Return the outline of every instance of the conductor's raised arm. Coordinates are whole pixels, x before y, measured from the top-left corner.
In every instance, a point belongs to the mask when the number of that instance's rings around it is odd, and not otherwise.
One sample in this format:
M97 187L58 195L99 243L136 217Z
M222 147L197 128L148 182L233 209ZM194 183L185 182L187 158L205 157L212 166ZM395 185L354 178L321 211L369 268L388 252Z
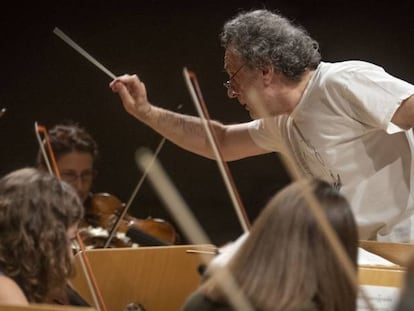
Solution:
M118 93L126 111L137 119L153 129L160 134L182 148L202 156L212 159L214 158L214 154L202 123L201 118L183 114L164 109L151 104L148 99L145 84L141 81L137 75L123 75L111 82L110 87L114 93ZM255 144L248 131L248 123L232 125L225 125L217 121L210 121L216 137L218 146L225 161L229 161L265 153L268 152Z

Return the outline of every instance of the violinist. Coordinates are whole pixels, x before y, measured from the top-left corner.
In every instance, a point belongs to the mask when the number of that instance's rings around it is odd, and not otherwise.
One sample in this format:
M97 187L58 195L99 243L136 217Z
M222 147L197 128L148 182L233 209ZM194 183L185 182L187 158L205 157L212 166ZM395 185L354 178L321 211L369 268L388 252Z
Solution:
M68 183L75 189L85 208L85 215L82 227L81 234L87 247L96 248L104 247L110 231L125 205L116 197L107 193L92 194L93 181L96 175L96 162L99 155L97 143L87 130L74 122L69 122L56 125L50 129L48 134L51 146L61 178ZM175 243L177 235L174 228L168 223L159 219L148 219L142 220L126 215L122 221L116 236L111 239L110 247L130 247L135 245L152 246L161 246ZM43 154L39 151L37 158L37 167L47 169Z
M54 153L62 180L66 181L75 189L84 205L88 205L88 201L92 195L91 190L96 171L95 165L98 157L98 146L96 142L88 132L77 124L69 121L68 123L55 125L49 132L50 143ZM37 167L46 169L45 161L40 151L37 157Z
M71 240L75 238L78 224L83 217L84 209L75 191L67 183L59 181L53 176L34 168L23 168L10 173L0 180L0 233L1 237L0 246L0 304L7 304L26 305L30 303L67 304L67 294L68 280L73 274ZM85 305L80 301L77 305Z
M92 210L94 195L91 191L96 173L96 169L95 165L98 157L98 146L96 142L87 130L74 122L70 121L69 122L56 125L49 130L49 137L50 143L56 162L57 167L62 180L70 184L76 191L85 209L85 216L81 224L82 229L81 234L87 247L97 248L103 246L103 242L107 236L106 228L101 227L100 213ZM37 158L37 165L39 168L46 169L46 165L43 154L39 151ZM114 240L118 246L132 246L126 238L123 242L118 239ZM105 210L109 208L106 203L99 207ZM120 206L123 203L119 202Z

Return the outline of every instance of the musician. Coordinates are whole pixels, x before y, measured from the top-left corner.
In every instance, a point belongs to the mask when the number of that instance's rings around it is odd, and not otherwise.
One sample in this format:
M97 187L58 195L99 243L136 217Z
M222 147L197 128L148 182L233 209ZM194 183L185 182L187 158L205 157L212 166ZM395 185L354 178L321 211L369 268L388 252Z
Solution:
M87 130L76 123L71 122L54 125L48 132L51 147L54 153L59 171L62 179L74 187L82 202L87 205L87 201L91 194L91 190L96 173L96 169L95 165L99 155L98 146L96 142ZM46 170L46 166L43 154L39 151L37 158L37 166Z
M249 234L227 264L229 270L240 289L255 310L267 311L290 310L333 310L342 311L356 310L356 289L346 276L325 235L321 230L311 211L304 191L305 187L313 194L332 227L356 271L357 261L358 234L352 211L348 202L336 189L326 182L316 179L296 182L284 188L270 200L254 223ZM233 310L226 295L222 292L220 272L216 265L209 265L206 280L186 301L182 311Z
M26 305L30 303L54 303L65 304L66 296L67 282L73 273L71 240L75 238L78 224L83 216L83 207L75 191L67 183L58 181L54 176L33 168L23 168L10 173L0 180L0 304L13 304Z
M347 61L334 63L322 62L318 44L302 27L295 25L282 15L266 10L257 10L241 13L225 23L221 38L222 45L225 49L224 66L230 77L224 85L230 98L236 98L254 120L243 124L225 125L216 121L211 121L223 159L230 161L277 151L292 161L303 176L320 178L337 186L350 202L356 217L361 239L375 239L385 241L405 242L414 240L414 201L411 191L413 181L412 164L414 140L412 129L414 121L414 86L387 73L381 67L362 61ZM124 75L115 79L110 86L114 92L118 93L127 112L176 144L187 150L209 158L215 158L200 118L171 112L151 104L148 100L145 85L136 75Z
M113 195L95 194L91 192L96 174L96 163L99 156L98 144L87 130L74 122L69 122L55 125L48 132L49 140L61 178L72 186L78 194L85 207L85 220L82 224L81 236L88 240L84 242L94 248L102 248L107 241L108 232L125 205ZM116 236L112 239L110 247L128 247L136 245L151 246L160 246L175 243L178 239L178 235L172 225L160 219L150 219L140 220L131 216L127 215L129 224L134 219L134 225L123 229L127 232L117 232ZM40 149L37 156L37 166L45 170L47 166Z

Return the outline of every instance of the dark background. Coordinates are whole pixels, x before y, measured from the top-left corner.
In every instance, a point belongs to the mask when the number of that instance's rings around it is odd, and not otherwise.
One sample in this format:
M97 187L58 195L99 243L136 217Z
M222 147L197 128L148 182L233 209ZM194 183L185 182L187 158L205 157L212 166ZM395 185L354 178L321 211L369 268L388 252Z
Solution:
M414 29L412 16L414 7L412 0L381 3L377 1L288 1L118 1L105 4L101 1L40 1L8 3L9 9L2 8L0 22L2 37L0 53L1 61L0 108L7 107L7 112L0 120L1 157L1 175L24 166L33 165L38 147L34 132L34 121L49 127L66 120L72 120L87 128L100 145L101 157L98 163L99 174L94 187L94 192L108 192L127 202L142 173L134 163L134 153L140 146L154 150L161 140L160 136L134 119L124 111L119 99L108 87L111 79L51 32L58 27L116 75L136 72L146 84L150 101L157 105L172 109L183 103L183 112L196 115L196 111L185 86L182 72L183 66L196 72L211 117L227 123L250 120L248 116L235 100L228 100L222 82L228 78L223 69L223 51L219 44L218 35L224 22L242 9L265 8L276 10L305 27L319 43L324 61L338 61L350 59L366 60L383 66L388 72L410 82L414 82ZM222 244L237 237L242 231L217 166L215 162L189 153L167 142L159 156L160 162L214 244ZM271 193L287 184L290 179L277 155L271 154L228 164L250 219L253 221ZM150 216L161 218L176 224L148 182L144 182L131 207L130 214L141 219Z

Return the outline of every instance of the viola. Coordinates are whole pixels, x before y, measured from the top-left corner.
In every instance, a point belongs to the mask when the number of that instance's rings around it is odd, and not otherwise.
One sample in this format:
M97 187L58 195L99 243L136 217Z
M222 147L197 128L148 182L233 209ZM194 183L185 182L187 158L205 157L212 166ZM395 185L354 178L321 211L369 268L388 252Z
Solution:
M126 214L121 221L117 231L117 236L114 236L109 247L130 247L135 243L141 246L159 246L176 244L178 240L178 236L173 226L165 220L158 218L147 217L146 219L142 219L136 218L128 214ZM125 206L125 204L115 196L108 193L97 193L92 195L85 209L85 217L86 223L92 227L92 231L84 234L87 244L97 248L103 247L106 240L104 235L99 233L99 228L107 232L111 230L114 224L118 219Z

